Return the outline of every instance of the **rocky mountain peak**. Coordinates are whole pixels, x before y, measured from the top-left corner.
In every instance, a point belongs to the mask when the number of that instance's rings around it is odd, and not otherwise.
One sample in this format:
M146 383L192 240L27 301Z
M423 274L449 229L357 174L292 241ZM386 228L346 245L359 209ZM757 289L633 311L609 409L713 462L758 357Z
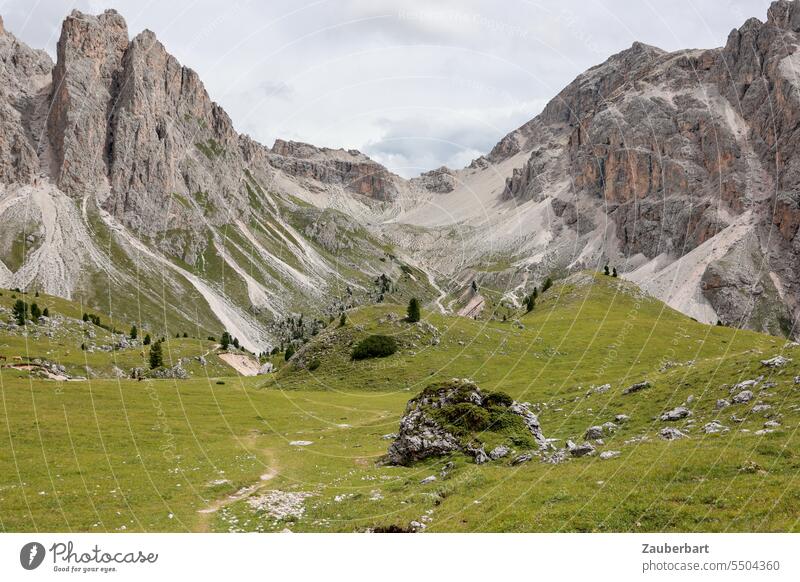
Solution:
M792 0L779 0L772 3L768 11L768 23L783 29L795 32L800 32L800 8L796 2Z

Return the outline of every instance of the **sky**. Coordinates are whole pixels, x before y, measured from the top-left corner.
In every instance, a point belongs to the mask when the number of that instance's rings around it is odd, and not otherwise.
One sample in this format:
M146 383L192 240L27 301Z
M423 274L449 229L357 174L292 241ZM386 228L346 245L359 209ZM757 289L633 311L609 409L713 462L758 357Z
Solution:
M125 17L131 37L146 28L153 30L164 45L183 64L198 72L212 98L226 109L238 130L269 146L279 137L334 148L358 149L406 178L443 165L458 169L491 149L502 136L534 117L548 101L581 72L639 41L669 50L723 46L730 31L752 16L764 21L770 0L570 0L548 1L500 0L214 0L0 0L5 27L30 46L44 49L54 56L62 19L74 8L93 14L113 7Z

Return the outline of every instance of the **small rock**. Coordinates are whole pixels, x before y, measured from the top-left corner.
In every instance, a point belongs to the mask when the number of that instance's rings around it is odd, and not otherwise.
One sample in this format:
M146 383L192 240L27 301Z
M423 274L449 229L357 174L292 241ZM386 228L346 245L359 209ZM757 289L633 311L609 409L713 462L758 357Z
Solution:
M311 441L301 440L297 440L295 441L291 441L288 445L295 446L308 446L314 443Z
M744 390L736 395L732 398L732 404L741 404L749 402L754 397L752 391L748 390Z
M446 478L454 467L454 463L452 461L448 461L442 468L440 472L440 476L443 478Z
M503 445L499 445L493 449L489 452L489 456L492 460L496 460L503 457L507 456L511 450L509 448Z
M758 382L758 380L750 379L752 380L746 380L735 385L729 390L731 394L741 390L748 389L754 387Z
M765 360L761 361L762 366L773 368L779 368L785 366L792 359L779 355L772 358Z
M665 421L674 421L682 419L692 415L691 411L687 407L680 406L664 413L660 416L660 420Z
M715 409L718 410L722 409L731 405L731 404L728 400L724 399L718 399L716 402Z
M767 434L773 433L775 431L772 429L762 429L755 431L754 435L758 435L761 436Z
M437 478L434 474L425 478L420 481L420 484L428 484L433 482L437 480Z
M781 426L781 423L778 421L772 420L764 423L764 428L777 428Z
M675 440L688 437L688 435L681 431L675 428L671 427L667 427L659 430L659 435L662 439L667 440Z
M611 387L611 386L612 385L607 383L600 386L595 387L591 390L595 393L604 393L608 391Z
M595 452L595 447L590 443L583 443L579 445L575 445L571 440L567 442L569 453L574 457L580 457L590 455Z
M702 431L706 434L711 434L723 432L727 432L729 429L717 421L716 420L703 425Z
M599 456L601 460L606 460L614 458L619 456L622 453L619 451L603 451Z
M381 439L386 440L393 440L397 438L399 434L395 433L390 433L382 435Z
M600 426L591 426L585 431L584 438L587 440L594 440L602 438L603 434L603 428Z
M761 413L769 410L773 407L769 404L758 404L754 406L753 407L751 411L754 413Z
M651 383L648 381L641 381L643 382L636 383L630 386L623 391L624 396L625 395L637 392L647 388L651 388Z
M631 419L628 415L624 414L619 414L615 416L615 421L619 423L623 423L627 422Z
M524 453L517 456L511 461L511 465L514 466L522 464L528 462L535 456L531 453Z

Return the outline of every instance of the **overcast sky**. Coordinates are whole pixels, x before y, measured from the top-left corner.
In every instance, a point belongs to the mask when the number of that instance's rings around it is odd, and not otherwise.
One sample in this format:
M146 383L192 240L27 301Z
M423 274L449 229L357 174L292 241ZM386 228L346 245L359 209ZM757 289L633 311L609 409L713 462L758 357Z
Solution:
M639 40L669 50L722 46L730 30L752 16L764 20L770 0L562 0L558 1L424 0L191 0L0 0L0 10L7 28L26 43L54 54L62 20L73 7L92 14L114 7L126 18L131 36L148 27L181 62L199 72L212 98L227 110L237 129L270 146L276 137L305 141L319 146L358 148L403 176L411 176L442 165L460 167L489 150L503 135L536 115L547 101L582 71Z

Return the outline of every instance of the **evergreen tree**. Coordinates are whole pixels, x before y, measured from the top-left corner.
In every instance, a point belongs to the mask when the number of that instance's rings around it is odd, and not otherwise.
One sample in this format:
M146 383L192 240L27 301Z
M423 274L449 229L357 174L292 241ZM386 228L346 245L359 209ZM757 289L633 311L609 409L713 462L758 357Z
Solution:
M471 284L472 291L476 294L478 290L478 286L475 280L473 280Z
M84 312L82 317L82 321L84 322L88 322L89 320L89 314L85 312Z
M17 299L13 306L12 310L12 314L18 326L24 326L27 318L28 309L28 305L22 299Z
M146 334L143 340L143 345L150 345L151 341L151 336L148 334Z
M407 309L407 322L412 323L419 322L421 317L420 308L420 303L418 299L414 297L409 302Z
M534 287L534 288L532 292L532 296L534 300L534 301L538 298L539 292L537 287Z
M39 317L41 317L42 313L41 309L40 308L37 303L33 302L30 306L31 319L34 321L38 321Z
M286 349L284 356L285 361L289 361L292 356L294 355L295 351L294 347L291 343Z
M163 366L163 355L161 341L157 341L159 342L154 343L150 349L149 358L149 364L151 369L155 369Z
M230 334L226 331L222 334L220 342L222 350L227 350L231 342L231 338Z
M612 277L618 277L618 275L616 267L613 268Z
M136 325L132 325L130 332L129 337L133 340L137 339L138 335L138 330Z
M609 276L610 274L609 266L606 264L604 267L604 275Z
M44 317L48 317L50 316L49 312L49 308L45 307L42 314Z
M552 288L552 281L550 277L547 277L542 286L542 293L546 292L551 286Z
M342 312L340 316L339 323L339 327L343 327L346 325L347 321L347 317L345 312Z
M234 346L234 347L238 349L240 346L240 344L238 338L234 337L232 342Z
M527 297L527 298L525 302L526 308L526 312L530 313L534 309L535 305L535 299L533 294L532 294Z
M183 333L183 338L188 338L188 333L186 332Z

